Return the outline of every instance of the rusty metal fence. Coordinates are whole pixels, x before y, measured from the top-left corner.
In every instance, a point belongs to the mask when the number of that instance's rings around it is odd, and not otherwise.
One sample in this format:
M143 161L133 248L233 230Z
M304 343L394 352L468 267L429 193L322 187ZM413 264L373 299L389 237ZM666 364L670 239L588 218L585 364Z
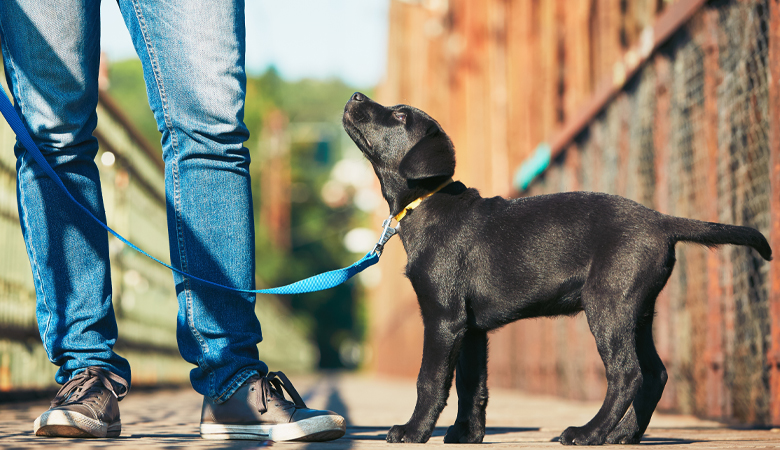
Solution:
M769 46L768 1L711 2L669 40L606 107L553 162L546 172L531 184L527 195L573 190L601 191L626 196L647 206L673 215L754 227L770 237L770 143L768 50ZM706 416L755 423L771 423L770 403L780 399L772 399L770 385L771 316L769 311L770 265L748 247L725 247L715 252L695 245L677 245L677 266L658 301L655 340L671 378L659 407ZM542 356L544 376L559 380L548 387L532 386L526 370L513 371L513 384L581 398L600 399L605 389L602 366L583 316L577 319L535 324L539 331L529 333L525 324L516 325L522 346L539 337L550 340ZM589 350L579 352L585 342Z

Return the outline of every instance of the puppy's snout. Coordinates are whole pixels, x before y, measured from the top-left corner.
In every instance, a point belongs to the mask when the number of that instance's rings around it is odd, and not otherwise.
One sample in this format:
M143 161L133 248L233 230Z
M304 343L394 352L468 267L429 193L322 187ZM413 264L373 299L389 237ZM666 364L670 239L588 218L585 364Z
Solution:
M366 100L366 96L363 94L359 92L356 92L352 95L351 100L351 101L360 102L364 101Z

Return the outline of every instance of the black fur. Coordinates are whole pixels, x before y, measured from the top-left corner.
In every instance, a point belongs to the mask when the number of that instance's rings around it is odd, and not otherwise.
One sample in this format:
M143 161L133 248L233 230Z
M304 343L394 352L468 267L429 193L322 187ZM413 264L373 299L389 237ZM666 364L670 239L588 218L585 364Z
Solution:
M398 231L409 259L405 271L417 294L424 325L423 359L417 383L418 397L412 418L405 424L392 427L387 436L387 442L427 442L444 407L455 371L458 396L458 418L445 435L445 442L482 442L485 430L485 411L487 404L487 332L522 318L576 314L584 311L606 369L608 388L602 408L586 426L566 428L559 440L564 444L638 443L661 396L668 375L653 344L652 327L655 299L669 278L675 262L675 244L681 240L711 246L730 244L751 246L769 261L772 252L764 236L752 228L703 222L664 215L625 198L600 193L572 192L508 200L500 197L486 198L456 181L426 199L402 220ZM385 107L356 92L344 108L343 125L373 166L393 216L413 200L433 190L455 172L454 146L436 121L418 109L404 105Z

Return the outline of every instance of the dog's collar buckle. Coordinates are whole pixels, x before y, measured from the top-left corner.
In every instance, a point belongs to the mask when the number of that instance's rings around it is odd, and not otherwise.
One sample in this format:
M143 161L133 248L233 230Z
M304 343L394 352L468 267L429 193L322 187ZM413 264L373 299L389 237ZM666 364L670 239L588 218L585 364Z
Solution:
M371 253L375 253L381 256L384 246L391 237L397 233L397 229L390 226L395 218L391 215L382 223L383 230L378 242L377 243Z
M400 220L404 218L407 212L415 208L424 200L453 182L452 178L450 178L431 192L417 199L405 207L395 216L391 214L382 224L383 230L379 240L371 252L371 254L378 254L380 257L386 243L393 235L397 234L398 225L394 228L390 226L394 219L400 226Z

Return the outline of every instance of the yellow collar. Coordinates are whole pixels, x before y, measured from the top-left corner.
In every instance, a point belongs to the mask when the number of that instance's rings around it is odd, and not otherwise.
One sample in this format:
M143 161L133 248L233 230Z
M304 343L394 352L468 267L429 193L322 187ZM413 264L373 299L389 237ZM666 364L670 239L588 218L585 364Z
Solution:
M405 217L408 211L410 211L417 207L424 200L434 194L448 185L454 181L451 177L441 185L431 192L415 200L409 204L398 213L394 218L398 222Z

